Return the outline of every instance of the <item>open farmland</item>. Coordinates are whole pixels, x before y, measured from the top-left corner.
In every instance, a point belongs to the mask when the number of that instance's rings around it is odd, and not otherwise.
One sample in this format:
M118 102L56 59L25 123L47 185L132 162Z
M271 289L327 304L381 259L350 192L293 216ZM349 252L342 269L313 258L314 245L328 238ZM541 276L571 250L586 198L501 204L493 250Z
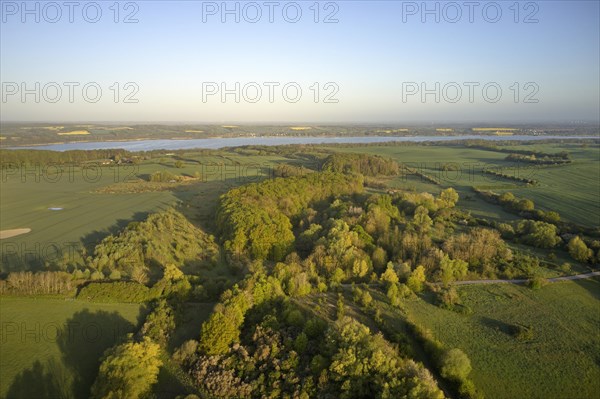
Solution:
M234 186L260 180L269 175L271 166L283 161L284 157L264 156L242 156L235 154L224 156L202 156L192 154L183 158L182 165L175 167L171 155L145 161L137 165L128 164L100 166L96 163L89 167L66 165L60 170L55 166L39 166L37 179L33 165L22 174L20 169L15 174L4 171L0 201L2 205L2 216L0 220L0 230L11 230L25 226L31 229L29 233L4 239L0 242L2 255L0 271L5 272L26 269L38 270L64 256L69 256L82 245L91 248L105 236L126 226L129 222L142 220L150 213L186 202L185 211L198 223L211 219L218 196ZM184 175L194 179L190 185L173 185L168 189L139 190L152 173L166 171L174 175ZM124 187L128 189L121 192L112 193L104 188ZM193 198L197 200L192 208L188 202Z
M600 226L600 169L597 164L600 157L600 148L596 146L587 146L563 144L536 144L508 147L519 149L545 151L552 153L568 150L574 163L560 166L538 166L506 161L507 153L503 153L472 148L441 146L378 146L339 148L334 150L375 154L393 158L440 180L442 186L436 186L418 177L398 178L391 181L390 185L400 187L414 187L417 191L424 190L434 191L449 186L454 187L461 195L461 199L472 198L462 204L476 215L501 219L515 219L514 215L510 215L499 207L488 204L473 195L471 187L478 186L500 192L509 191L518 196L532 199L540 209L560 212L562 219L591 227ZM490 169L505 168L506 173L531 178L539 181L539 185L529 186L504 179L482 174L484 168ZM446 164L459 169L444 171L439 169Z

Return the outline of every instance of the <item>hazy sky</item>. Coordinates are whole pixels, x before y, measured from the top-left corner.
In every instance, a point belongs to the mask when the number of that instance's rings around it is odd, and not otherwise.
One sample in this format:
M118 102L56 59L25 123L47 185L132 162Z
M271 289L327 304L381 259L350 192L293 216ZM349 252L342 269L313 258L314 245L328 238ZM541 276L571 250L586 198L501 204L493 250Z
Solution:
M89 2L28 2L1 0L0 71L2 86L1 121L149 121L248 122L476 122L598 121L600 105L600 13L598 1L472 2L335 1L258 2L146 1L124 2L105 1Z

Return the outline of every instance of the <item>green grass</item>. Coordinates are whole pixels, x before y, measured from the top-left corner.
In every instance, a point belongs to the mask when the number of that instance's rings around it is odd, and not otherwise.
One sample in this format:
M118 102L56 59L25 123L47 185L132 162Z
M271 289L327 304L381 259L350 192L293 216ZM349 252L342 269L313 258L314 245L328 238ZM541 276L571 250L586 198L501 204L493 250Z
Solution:
M598 309L600 294L600 280L585 280L584 281L555 283L534 291L522 286L511 285L471 286L458 288L465 304L473 309L473 314L467 316L439 308L423 300L410 301L406 304L408 311L416 321L432 331L434 336L448 348L460 347L470 358L473 366L471 377L488 398L539 398L568 399L595 398L600 389L600 332L600 313ZM534 335L530 342L520 342L512 335L511 328L519 324L533 327Z
M563 219L591 227L600 226L600 200L598 196L600 189L600 150L596 147L584 147L580 145L560 144L536 144L510 147L552 153L568 150L573 160L572 164L562 166L536 167L520 163L518 175L538 180L540 185L531 187L504 179L482 174L482 168L499 167L516 167L515 163L505 161L506 153L458 147L434 146L384 146L336 148L337 151L366 153L390 157L442 180L442 188L452 186L458 191L462 199L459 206L471 211L474 216L486 217L498 220L511 220L517 218L494 205L488 204L474 195L471 190L471 186L484 186L497 192L510 191L516 195L532 199L538 209L558 211ZM418 191L438 192L440 187L414 177L393 179L390 187L413 188ZM460 167L460 172L440 172L440 166L447 163ZM508 174L517 172L506 170ZM469 196L473 199L465 201ZM506 190L507 185L512 187Z
M45 398L56 397L73 398L88 397L90 388L95 378L101 355L108 348L114 345L120 337L137 329L142 310L141 305L125 304L98 304L60 299L13 297L1 297L0 302L0 315L2 330L0 352L0 397L25 397Z
M73 243L91 248L105 236L123 228L128 222L145 218L147 214L175 205L193 222L211 231L218 197L233 187L265 178L273 166L280 162L297 163L301 160L269 155L245 155L224 151L219 154L207 156L191 151L180 156L184 161L184 168L174 168L175 157L165 156L146 161L137 166L124 165L101 168L101 177L96 181L85 180L82 168L66 169L55 184L42 178L38 183L31 174L26 175L26 182L22 182L20 175L9 176L1 182L0 199L0 229L31 228L32 232L2 241L0 272L28 269L41 269L46 261L51 261L60 256L69 256ZM476 216L499 220L513 220L517 218L500 207L487 203L472 193L471 186L488 186L499 192L509 183L514 187L509 190L517 195L533 199L539 209L559 211L563 219L589 226L600 225L600 204L597 194L600 190L600 170L598 160L598 148L565 145L535 145L518 147L555 153L566 148L571 153L575 163L566 166L539 168L532 177L540 181L539 187L528 187L481 174L482 167L513 165L504 161L505 153L450 146L390 146L334 147L336 151L376 154L390 157L443 180L443 187L422 181L419 177L397 178L389 180L389 186L435 193L447 186L453 186L460 194L459 206ZM192 176L199 172L203 181L184 188L167 191L128 194L110 194L96 192L100 188L115 184L131 174L144 177L161 170ZM453 163L461 168L461 173L440 174L439 167L446 163ZM50 211L48 207L62 207L62 211ZM90 178L97 172L91 168L87 173Z
M185 155L184 168L175 168L172 157L157 158L135 166L125 165L100 168L98 181L89 181L96 174L95 170L89 169L90 179L85 179L81 168L73 168L56 177L57 182L50 182L43 178L36 182L34 175L26 175L24 183L19 174L8 177L1 182L0 199L0 230L20 228L31 228L31 233L3 240L0 251L0 272L16 271L25 269L40 270L46 262L51 263L61 256L70 257L74 247L84 245L89 249L107 235L119 231L131 221L144 219L148 213L155 212L170 206L181 207L182 212L193 222L207 228L211 226L218 197L233 187L262 179L269 175L268 169L286 158L271 156L242 156L234 153L229 156L204 156L197 154ZM129 175L144 177L161 170L167 170L174 174L185 174L193 176L195 171L203 175L202 181L180 190L153 192L114 194L96 192L100 188L121 182ZM50 207L64 208L59 211L51 211ZM232 166L236 162L242 163L241 167ZM213 166L222 163L229 166Z

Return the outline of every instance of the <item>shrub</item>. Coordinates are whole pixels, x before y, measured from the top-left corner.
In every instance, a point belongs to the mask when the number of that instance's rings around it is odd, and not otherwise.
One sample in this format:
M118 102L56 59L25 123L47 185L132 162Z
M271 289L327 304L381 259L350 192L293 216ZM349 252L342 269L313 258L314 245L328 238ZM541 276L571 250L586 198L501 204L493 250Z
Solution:
M549 282L545 279L541 277L535 277L529 280L528 281L528 285L530 288L535 290L540 289L544 286Z
M589 249L583 240L578 236L576 236L570 240L567 246L569 253L573 259L583 263L587 262L593 255L593 250Z
M106 282L92 283L88 284L81 289L76 297L95 302L116 302L139 303L148 301L156 298L152 293L148 287L134 282L124 281L119 281L115 282Z
M461 350L456 348L447 351L442 358L441 365L441 375L445 378L453 379L458 381L466 379L472 369L470 360L466 354Z
M109 278L111 280L120 280L121 278L121 274L118 270L114 270L110 273Z
M516 325L513 330L513 335L517 340L521 342L528 341L532 340L534 337L534 331L532 326Z

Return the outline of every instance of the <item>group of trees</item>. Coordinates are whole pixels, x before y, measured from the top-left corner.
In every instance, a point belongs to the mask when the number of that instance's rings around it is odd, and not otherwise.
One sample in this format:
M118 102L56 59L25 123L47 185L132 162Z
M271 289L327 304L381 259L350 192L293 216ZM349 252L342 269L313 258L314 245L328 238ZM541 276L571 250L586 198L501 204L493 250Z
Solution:
M505 192L501 194L486 190L480 190L474 187L473 189L480 197L488 202L502 206L505 210L527 218L542 221L553 224L559 224L561 219L559 213L554 211L543 211L535 208L535 204L532 200L525 198L519 198L510 192Z
M455 234L450 236L444 243L443 248L450 258L466 262L473 268L479 268L481 272L487 268L493 268L499 259L511 260L512 253L496 230L484 228L474 228L465 233ZM441 266L451 269L455 267L462 268L462 266L455 265L440 260L440 270L446 274L450 272L448 270L444 271ZM460 272L461 277L467 274L465 272Z
M517 162L525 162L534 164L539 165L558 165L567 164L572 162L567 152L556 154L533 153L531 154L524 154L512 153L508 155L505 159L508 161Z
M343 173L358 173L367 176L376 176L380 175L393 176L400 174L400 168L397 162L379 156L363 154L343 153L335 153L326 158L322 166L323 171Z
M159 171L152 173L149 177L149 181L152 182L164 182L162 183L169 182L178 182L182 180L183 176L179 175L176 175L168 171L164 170L160 171Z
M247 304L257 293L257 288L249 280L245 288L236 293L226 294L226 299L218 308L215 314L221 314L220 306L238 308L237 313L232 309L229 316L245 319L236 330L234 340L227 330L217 327L227 319L211 319L204 323L199 341L188 341L179 348L173 358L186 368L199 388L210 396L222 398L239 397L285 397L306 398L318 396L348 398L379 397L443 398L443 394L429 372L421 365L399 356L398 352L380 334L374 335L370 329L349 317L341 317L337 323L331 324L302 309L282 294L262 296L263 302L255 302L249 308ZM207 336L216 337L226 336L221 343L212 342L207 346ZM258 291L265 293L265 282ZM243 291L247 299L240 300Z
M148 397L151 393L152 387L158 380L159 371L163 365L170 338L176 327L177 306L186 300L186 294L190 288L185 275L175 265L166 265L162 279L147 291L151 294L146 300L155 299L150 305L151 310L147 315L139 331L135 334L129 334L123 341L108 349L103 355L96 379L91 389L91 398L96 399L135 399ZM118 287L122 282L117 284L117 289L124 291L130 291L133 287ZM146 286L136 284L141 287Z
M209 267L218 261L219 249L213 238L192 224L181 213L171 209L150 215L147 219L141 222L132 222L120 234L107 236L95 247L93 255L88 258L86 263L92 268L103 272L107 275L116 270L120 272L122 276L141 283L146 283L149 279L159 277L164 264L173 264L181 266L185 265L188 269L197 270L202 267Z
M18 164L33 165L37 164L44 165L54 164L57 165L62 164L77 165L86 162L110 159L115 160L132 157L135 154L125 150L119 149L78 150L72 150L63 152L46 150L0 150L0 157L3 167L8 167L12 164Z
M138 282L130 281L113 281L91 282L82 286L77 295L78 298L95 302L122 302L139 303L151 301L160 298L171 298L184 299L189 297L192 292L192 285L189 276L184 275L182 271L173 264L167 264L162 271L163 275L157 282L150 287Z
M301 166L286 164L278 164L273 168L272 173L273 177L281 177L285 178L287 177L302 176L313 172L312 170L304 167L305 166Z
M93 398L141 398L149 395L164 361L174 361L185 371L198 391L209 397L320 397L444 398L429 370L410 359L410 351L401 347L410 340L383 318L377 304L387 300L392 307L403 309L405 300L428 288L433 291L445 308L457 310L461 298L450 282L473 277L534 276L539 266L538 258L511 251L504 238L543 248L553 248L563 242L556 224L560 218L552 213L536 213L533 202L506 194L482 193L492 200L515 211L541 219L479 226L457 206L459 194L450 187L436 194L398 191L388 194L370 194L363 191L363 176L399 175L398 163L376 156L336 153L325 158L322 173L281 165L276 170L277 178L236 188L221 196L216 221L229 262L238 264L247 274L237 285L199 283L206 278L200 274L218 263L219 248L214 238L191 224L181 213L171 210L151 215L145 221L131 223L121 233L104 238L91 255L80 259L72 273L12 273L6 282L0 282L0 292L37 293L60 293L82 283L77 297L87 300L107 302L144 302L151 308L138 332L106 351L91 393ZM468 376L472 368L468 356L457 348L445 348L427 332L407 319L407 324L428 354L439 376L455 386L461 397L474 398L479 396ZM179 321L179 304L193 298L205 298L223 291L218 303L201 328L197 339L184 342L169 360L165 355ZM353 299L383 333L376 333L347 314L343 292L351 285ZM585 239L574 235L566 246L572 257L583 263L595 258ZM326 299L337 290L337 323L327 319L334 310L314 311L305 306L305 299Z
M29 295L64 294L70 293L75 286L72 277L69 273L48 271L35 273L29 272L12 272L7 276L6 280L0 280L0 294Z
M151 215L143 222L132 222L120 233L106 237L95 248L92 256L70 257L62 268L73 271L10 272L5 279L0 280L0 294L50 294L73 295L76 287L80 287L77 295L85 300L116 302L143 302L155 299L165 294L166 290L172 289L171 281L180 280L183 274L179 269L180 267L192 274L197 274L202 270L210 269L219 262L219 248L212 237L193 225L179 212L171 209ZM187 277L177 284L191 285ZM207 291L198 294L204 298L212 293ZM203 289L197 281L196 288ZM173 273L180 274L174 277Z
M594 249L600 251L600 241L594 241L588 238L584 239L576 233L582 230L590 232L590 229L585 229L571 223L563 222L558 212L552 211L543 211L535 208L534 202L525 198L519 198L510 192L498 193L472 188L478 195L488 202L500 205L506 210L526 218L515 222L494 223L496 228L505 238L540 248L553 248L563 245L575 260L584 263L595 260Z
M516 181L524 183L528 185L537 185L538 181L536 180L523 177L513 174L509 174L494 170L490 169L484 169L483 168L482 173L502 178Z
M151 388L158 380L158 376L162 361L160 357L160 347L149 338L145 337L138 341L130 338L126 342L111 348L107 350L100 365L97 378L91 389L91 398L96 399L135 399L143 397L151 392Z
M225 249L237 256L245 256L254 259L263 259L282 260L293 248L295 237L292 230L291 218L297 217L311 203L321 201L335 194L347 194L358 193L363 190L361 175L352 176L333 173L312 173L305 176L269 180L259 183L250 184L231 190L221 197L217 217L217 224L221 230Z

